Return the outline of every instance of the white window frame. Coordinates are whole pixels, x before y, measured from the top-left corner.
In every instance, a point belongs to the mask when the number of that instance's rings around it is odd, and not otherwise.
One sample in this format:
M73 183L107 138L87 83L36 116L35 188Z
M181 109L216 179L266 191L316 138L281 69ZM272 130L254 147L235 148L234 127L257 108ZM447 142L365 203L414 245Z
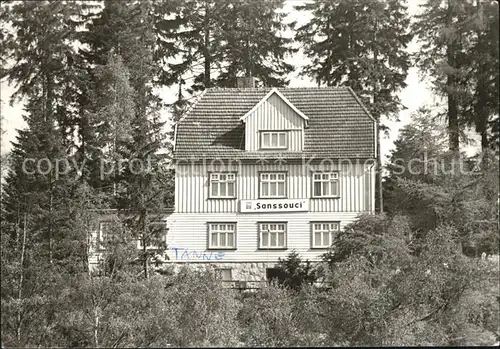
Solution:
M260 149L288 149L288 131L260 131ZM276 144L273 144L272 140L274 135L276 138ZM266 135L269 142L265 143ZM283 140L283 142L280 141Z
M166 241L166 235L168 230L166 226L167 223L164 221L155 221L148 223L151 225L162 225L164 228L164 232L163 241ZM137 241L137 247L139 250L143 250L143 242L142 244L143 239L141 238L140 237ZM153 245L148 245L146 248L146 250L159 250L159 246Z
M325 249L329 248L332 244L335 234L338 234L340 231L340 221L316 221L314 222L310 222L311 226L311 248L320 249ZM320 244L317 244L316 239L317 234L320 234ZM324 243L326 239L326 244Z
M312 172L312 197L318 198L327 197L339 197L339 172ZM315 189L316 187L316 183L321 183L321 191L320 195L316 195ZM326 185L329 191L325 194L323 194L323 190ZM337 192L333 193L333 188L335 188Z
M259 175L259 198L287 198L287 172L261 172ZM283 183L283 195L279 195L278 191L279 183ZM264 185L262 184L267 184L267 193L265 196L263 189ZM275 195L271 195L271 186L275 186ZM273 180L273 176L275 176Z
M209 172L209 198L236 198L236 172ZM233 195L228 195L228 184L233 184ZM221 195L221 184L225 184L225 195ZM217 193L215 196L213 193L213 186L217 184ZM224 176L224 179L221 179L221 176Z
M258 222L259 232L259 249L287 249L287 222ZM279 235L283 235L283 244L279 245Z
M208 249L225 250L232 250L236 249L237 243L237 228L235 222L208 222ZM229 234L233 234L232 245L227 242L229 241L228 236ZM232 230L228 228L232 225ZM216 236L215 241L213 235L217 235ZM221 237L224 236L224 239Z

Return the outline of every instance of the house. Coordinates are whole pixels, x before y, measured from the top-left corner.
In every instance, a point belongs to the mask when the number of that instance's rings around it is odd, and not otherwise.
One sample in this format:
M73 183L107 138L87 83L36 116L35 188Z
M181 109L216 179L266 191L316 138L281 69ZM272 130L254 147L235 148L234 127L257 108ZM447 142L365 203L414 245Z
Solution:
M249 87L208 89L186 115L176 124L174 156L175 166L175 209L168 218L167 251L171 263L178 265L185 263L200 266L210 264L221 270L224 279L251 282L265 281L273 272L279 257L284 258L294 249L302 258L317 261L330 245L334 234L351 222L360 214L374 212L375 190L376 122L353 91L349 87L305 88L251 87L252 80L240 80Z

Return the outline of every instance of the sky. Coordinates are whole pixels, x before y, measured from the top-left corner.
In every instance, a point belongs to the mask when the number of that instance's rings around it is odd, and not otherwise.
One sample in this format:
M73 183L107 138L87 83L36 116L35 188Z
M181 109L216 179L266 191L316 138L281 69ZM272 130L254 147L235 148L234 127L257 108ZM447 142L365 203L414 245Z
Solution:
M382 159L385 163L387 156L394 147L393 143L397 137L399 129L411 120L411 115L420 107L429 104L433 104L438 101L432 92L429 84L419 76L419 70L415 67L410 67L406 81L407 87L400 91L399 96L402 103L407 109L400 112L399 117L399 121L384 121L389 128L389 135L381 135L381 149ZM15 140L17 130L26 127L22 117L23 102L18 102L11 106L9 103L10 98L15 88L2 79L0 86L1 107L0 111L4 118L2 127L6 132L1 141L1 154L8 152L12 147L10 142ZM294 10L293 6L297 5L304 1L288 0L285 5L284 12L289 13L287 21L297 21L299 25L309 19L304 14ZM290 77L290 87L311 87L316 85L311 79L299 76L298 68ZM158 93L166 103L171 103L175 97L175 93L173 88L161 88ZM286 60L297 67L303 66L307 61L300 49L299 52ZM408 6L409 13L413 15L419 12L418 6L424 0L410 0ZM417 41L413 40L407 49L411 52L415 52L419 49L419 45ZM166 109L162 114L162 118L167 121L170 114ZM473 146L465 150L469 153L473 151ZM286 36L292 33L285 33ZM166 125L167 129L171 125Z

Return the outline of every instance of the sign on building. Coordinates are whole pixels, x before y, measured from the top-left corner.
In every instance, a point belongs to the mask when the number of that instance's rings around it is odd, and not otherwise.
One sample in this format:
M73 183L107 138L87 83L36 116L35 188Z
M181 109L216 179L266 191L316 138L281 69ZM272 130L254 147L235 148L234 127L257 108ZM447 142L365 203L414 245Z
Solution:
M240 200L240 212L245 213L251 213L274 212L298 212L309 211L309 199L266 199L264 200Z

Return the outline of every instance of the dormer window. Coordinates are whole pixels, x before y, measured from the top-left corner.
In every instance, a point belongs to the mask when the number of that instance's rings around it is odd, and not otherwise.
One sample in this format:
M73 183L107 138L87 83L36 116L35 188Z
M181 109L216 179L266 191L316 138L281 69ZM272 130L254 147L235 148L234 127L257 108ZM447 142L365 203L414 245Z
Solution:
M261 149L287 149L288 145L287 132L285 131L261 131L261 138L260 142L261 146Z

